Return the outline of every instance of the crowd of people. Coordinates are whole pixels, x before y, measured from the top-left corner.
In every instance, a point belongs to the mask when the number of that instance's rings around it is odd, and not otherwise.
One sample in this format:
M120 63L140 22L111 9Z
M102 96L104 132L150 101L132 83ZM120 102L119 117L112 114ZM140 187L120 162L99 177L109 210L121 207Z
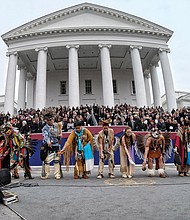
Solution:
M60 160L61 154L64 154L64 160L69 163L71 154L74 154L76 162L74 172L74 178L77 179L81 177L87 179L88 173L93 167L94 163L93 148L93 136L87 128L88 126L101 125L102 129L98 134L97 145L99 149L100 158L97 179L103 178L104 161L108 159L109 171L109 177L114 179L114 150L113 146L114 140L114 131L110 126L122 125L126 127L124 135L120 140L120 146L121 172L123 178L131 178L134 162L134 153L140 150L140 143L133 132L136 131L148 131L148 136L144 136L142 141L144 150L141 153L141 159L143 159L142 170L146 170L146 164L148 161L148 167L149 175L153 175L153 159L156 159L156 169L158 170L160 177L165 177L163 162L166 158L167 150L166 137L162 135L162 131L165 133L170 131L177 132L174 147L174 152L181 156L181 162L176 165L180 176L189 176L190 153L188 157L190 137L190 111L186 108L179 109L168 112L164 111L161 107L141 108L135 107L125 104L121 104L112 108L96 105L89 106L87 105L76 108L64 107L51 107L40 110L28 109L20 109L17 115L11 116L9 113L5 114L1 113L0 116L1 140L0 139L1 159L0 168L7 168L11 170L13 177L18 178L18 166L24 167L25 177L32 178L30 171L29 158L34 152L31 147L33 143L27 138L29 133L42 133L43 137L43 143L40 152L41 159L43 163L41 179L48 179L50 171L50 163L54 161L55 178L59 180L62 176ZM64 146L61 146L61 142L62 132L71 132Z
M95 105L82 105L78 107L74 108L63 106L55 107L51 107L45 108L41 110L37 109L20 109L16 115L11 115L8 113L0 113L0 125L7 123L11 123L15 127L19 129L21 133L25 133L29 132L34 133L41 133L42 129L45 124L44 116L49 112L54 115L55 121L62 121L63 127L63 132L73 131L75 121L81 121L83 126L87 126L100 125L103 120L109 120L110 125L114 126L121 125L126 125L131 127L133 131L150 131L154 127L155 127L162 131L166 131L177 132L180 126L184 124L185 121L190 120L190 110L186 108L177 109L170 112L164 111L162 107L142 107L140 108L126 104L115 105L115 106L111 108L104 106L93 104Z

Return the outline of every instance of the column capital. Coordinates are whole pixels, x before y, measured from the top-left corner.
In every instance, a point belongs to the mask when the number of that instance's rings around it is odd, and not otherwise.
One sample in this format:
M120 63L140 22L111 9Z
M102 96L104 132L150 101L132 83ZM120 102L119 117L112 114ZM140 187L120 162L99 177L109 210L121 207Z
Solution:
M101 50L103 47L107 47L109 49L113 46L109 44L99 44L98 46Z
M35 51L38 52L42 50L46 52L48 51L48 47L38 47L40 48L36 48Z
M15 56L19 54L18 53L17 51L14 51L10 52L6 52L6 56L15 55Z
M162 52L170 53L170 49L168 48L159 48L159 52L158 50L159 53Z
M145 79L146 78L150 78L150 70L149 69L145 69L144 74Z
M76 48L78 50L79 49L79 45L66 45L66 47L69 51L70 48Z
M26 66L22 64L18 65L18 70L25 69L23 70L27 70Z
M34 76L27 76L26 80L28 81L32 80L35 81L36 79L36 77Z
M134 49L136 49L141 50L142 48L142 46L134 45L130 45L129 49L130 47L130 51Z
M156 66L154 67L159 67L159 64L155 62L156 63L153 62L149 64L149 67Z
M147 79L151 78L150 73L149 73L145 75L144 74L144 78L148 78Z

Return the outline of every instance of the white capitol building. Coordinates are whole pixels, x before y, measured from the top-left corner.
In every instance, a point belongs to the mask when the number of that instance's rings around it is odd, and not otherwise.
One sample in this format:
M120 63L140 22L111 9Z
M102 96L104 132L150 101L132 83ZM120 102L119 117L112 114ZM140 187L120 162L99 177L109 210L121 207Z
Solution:
M27 23L4 34L2 38L8 47L7 55L9 58L5 94L4 112L14 113L15 83L17 68L20 70L18 93L18 108L41 108L49 106L69 105L74 107L87 104L97 104L111 107L117 104L126 103L140 107L147 106L151 106L151 91L152 89L154 106L161 106L162 104L157 69L159 60L161 67L164 81L166 101L166 106L169 111L177 108L176 99L172 75L168 58L169 49L167 43L173 33L171 30L146 20L124 12L94 4L88 3L83 3L47 15Z

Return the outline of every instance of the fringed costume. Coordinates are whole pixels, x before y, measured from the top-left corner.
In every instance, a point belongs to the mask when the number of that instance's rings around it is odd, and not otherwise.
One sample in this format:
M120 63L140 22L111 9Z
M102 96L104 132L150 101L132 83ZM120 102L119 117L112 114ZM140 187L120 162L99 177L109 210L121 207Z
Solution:
M124 134L121 138L120 155L120 172L122 173L122 177L125 178L131 178L134 168L135 162L134 164L135 159L134 154L134 150L133 146L135 143L135 141L136 137L134 133L133 134L130 128L127 129L125 129L125 133Z
M109 128L107 123L103 123L103 130L100 131L98 135L99 149L100 158L99 161L98 174L97 178L99 179L103 177L103 173L104 165L105 161L108 160L108 164L109 172L108 174L110 178L114 178L114 166L115 168L114 159L114 153L113 149L114 141L114 133L113 129Z
M31 140L29 135L23 135L15 128L13 128L10 124L7 124L3 125L1 130L4 132L6 139L7 150L11 152L6 156L10 158L9 160L7 157L7 161L9 161L10 165L10 169L12 173L12 177L16 179L19 178L18 167L19 166L23 168L24 172L24 177L32 179L30 166L29 163L29 158L34 154L36 142Z
M190 143L190 131L189 127L186 127L184 126L179 129L175 138L175 147L177 151L177 152L181 158L181 165L176 164L179 176L189 176L189 165L187 161L188 161L188 150Z
M43 127L42 131L43 139L43 143L44 147L47 147L47 155L44 161L43 162L41 178L44 179L48 179L50 174L50 164L53 160L54 166L54 173L55 179L59 180L61 177L60 157L57 153L59 152L60 148L59 140L58 135L58 128L57 123L54 123L54 119L49 116L48 116L46 125Z
M153 167L154 160L156 163L155 168L158 172L159 176L165 178L166 176L165 167L165 163L167 159L171 158L173 149L172 143L169 132L161 133L156 129L153 128L150 133L146 134L147 135L138 134L136 137L137 141L134 147L135 147L135 151L139 159L143 160L142 169L144 172L146 169L146 164L148 160L148 176L153 176L155 173Z
M9 146L8 147L6 137L4 133L0 133L0 169L5 168L11 169L10 168L10 154L11 150Z
M59 152L64 154L64 158L65 164L68 167L70 163L70 159L73 154L74 154L75 158L74 177L74 179L78 179L82 177L82 178L86 179L88 178L87 173L93 169L94 163L93 149L92 148L93 137L91 133L87 128L83 128L79 122L75 125L75 129L73 130L69 136L63 148L63 149ZM78 127L80 129L76 129Z
M163 154L165 154L165 139L163 135L161 134L156 130L152 130L150 134L146 135L145 146L144 156L144 160L142 165L142 169L143 171L146 170L146 163L148 158L148 176L152 176L154 175L153 162L154 158L156 161L156 168L158 171L159 176L163 178L167 176L165 176L163 158Z

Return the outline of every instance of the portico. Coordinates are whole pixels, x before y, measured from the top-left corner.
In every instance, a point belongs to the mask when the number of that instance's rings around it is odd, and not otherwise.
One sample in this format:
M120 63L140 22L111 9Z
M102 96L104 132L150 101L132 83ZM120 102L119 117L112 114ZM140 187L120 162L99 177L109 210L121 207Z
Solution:
M32 21L5 34L1 37L9 47L8 52L9 60L7 74L7 80L5 94L5 105L4 112L9 112L13 114L14 106L15 84L16 71L18 67L20 71L20 76L18 93L18 108L37 108L41 109L48 106L68 105L76 107L82 104L98 104L112 107L116 104L127 103L141 107L150 105L150 84L152 88L154 104L156 106L161 106L161 98L159 85L156 68L160 60L166 90L167 108L169 111L176 108L176 101L171 70L168 58L169 49L167 43L173 32L165 28L148 21L123 12L93 4L83 3L51 14Z

